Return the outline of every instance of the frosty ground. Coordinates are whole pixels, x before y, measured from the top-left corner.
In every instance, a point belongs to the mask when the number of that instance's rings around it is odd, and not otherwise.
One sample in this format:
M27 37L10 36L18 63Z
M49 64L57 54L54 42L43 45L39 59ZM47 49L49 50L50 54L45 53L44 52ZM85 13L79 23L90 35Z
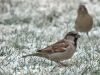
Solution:
M5 7L7 7L8 11L3 13L0 13L0 75L100 75L100 20L99 22L100 16L100 2L96 0L92 2L88 0L82 0L76 1L78 0L11 0L12 4L13 3L12 7L11 7L6 3ZM67 32L75 30L74 29L75 19L77 15L77 11L78 6L80 3L84 3L87 7L94 19L94 25L93 29L89 32L90 40L88 38L85 33L79 33L81 34L81 38L79 39L78 44L77 50L73 57L69 60L64 61L64 63L68 63L70 65L67 67L56 67L54 70L53 67L57 64L46 59L37 57L30 57L23 59L22 56L27 54L34 53L39 49L43 48L51 44L56 42L57 40L62 39Z

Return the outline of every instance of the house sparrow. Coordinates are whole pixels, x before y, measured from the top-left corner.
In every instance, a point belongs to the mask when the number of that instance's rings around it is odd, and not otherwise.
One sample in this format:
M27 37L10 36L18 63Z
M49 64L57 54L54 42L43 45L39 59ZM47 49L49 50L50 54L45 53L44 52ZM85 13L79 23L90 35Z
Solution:
M36 53L23 56L24 58L28 56L37 56L46 58L52 61L55 61L56 63L60 63L59 64L64 66L64 64L59 61L62 61L68 59L70 59L72 57L76 50L77 45L77 41L80 36L79 34L78 36L78 33L74 31L70 31L72 32L68 32L66 36L64 37L65 38L51 45L46 47L46 48L39 50L38 49Z
M87 8L83 5L79 5L79 7L77 13L77 17L75 23L75 27L76 31L81 32L86 32L86 33L88 36L88 32L92 29L93 23L93 18L92 17L88 12Z

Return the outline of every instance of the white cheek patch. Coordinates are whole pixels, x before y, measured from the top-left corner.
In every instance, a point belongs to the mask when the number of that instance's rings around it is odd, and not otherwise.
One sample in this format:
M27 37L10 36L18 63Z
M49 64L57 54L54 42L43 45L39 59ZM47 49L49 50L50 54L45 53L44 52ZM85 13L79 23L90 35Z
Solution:
M62 48L65 50L67 50L67 48Z

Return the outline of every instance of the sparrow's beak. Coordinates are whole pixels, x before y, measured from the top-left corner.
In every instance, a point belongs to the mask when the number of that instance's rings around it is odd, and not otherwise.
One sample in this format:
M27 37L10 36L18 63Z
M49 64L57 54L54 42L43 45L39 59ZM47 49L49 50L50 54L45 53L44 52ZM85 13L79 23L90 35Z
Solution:
M80 38L80 35L78 34L77 33L76 38Z
M80 35L78 33L77 38L80 38Z

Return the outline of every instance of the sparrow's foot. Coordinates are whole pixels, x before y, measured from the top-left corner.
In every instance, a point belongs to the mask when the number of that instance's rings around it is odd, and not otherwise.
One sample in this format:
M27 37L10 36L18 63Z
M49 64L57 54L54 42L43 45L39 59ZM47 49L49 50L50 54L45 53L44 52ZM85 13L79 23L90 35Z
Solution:
M89 40L90 40L90 37L88 31L86 34Z
M68 67L68 64L60 63L59 67Z
M56 62L60 65L57 67L67 67L68 65L69 64L65 64L59 61L60 62Z

